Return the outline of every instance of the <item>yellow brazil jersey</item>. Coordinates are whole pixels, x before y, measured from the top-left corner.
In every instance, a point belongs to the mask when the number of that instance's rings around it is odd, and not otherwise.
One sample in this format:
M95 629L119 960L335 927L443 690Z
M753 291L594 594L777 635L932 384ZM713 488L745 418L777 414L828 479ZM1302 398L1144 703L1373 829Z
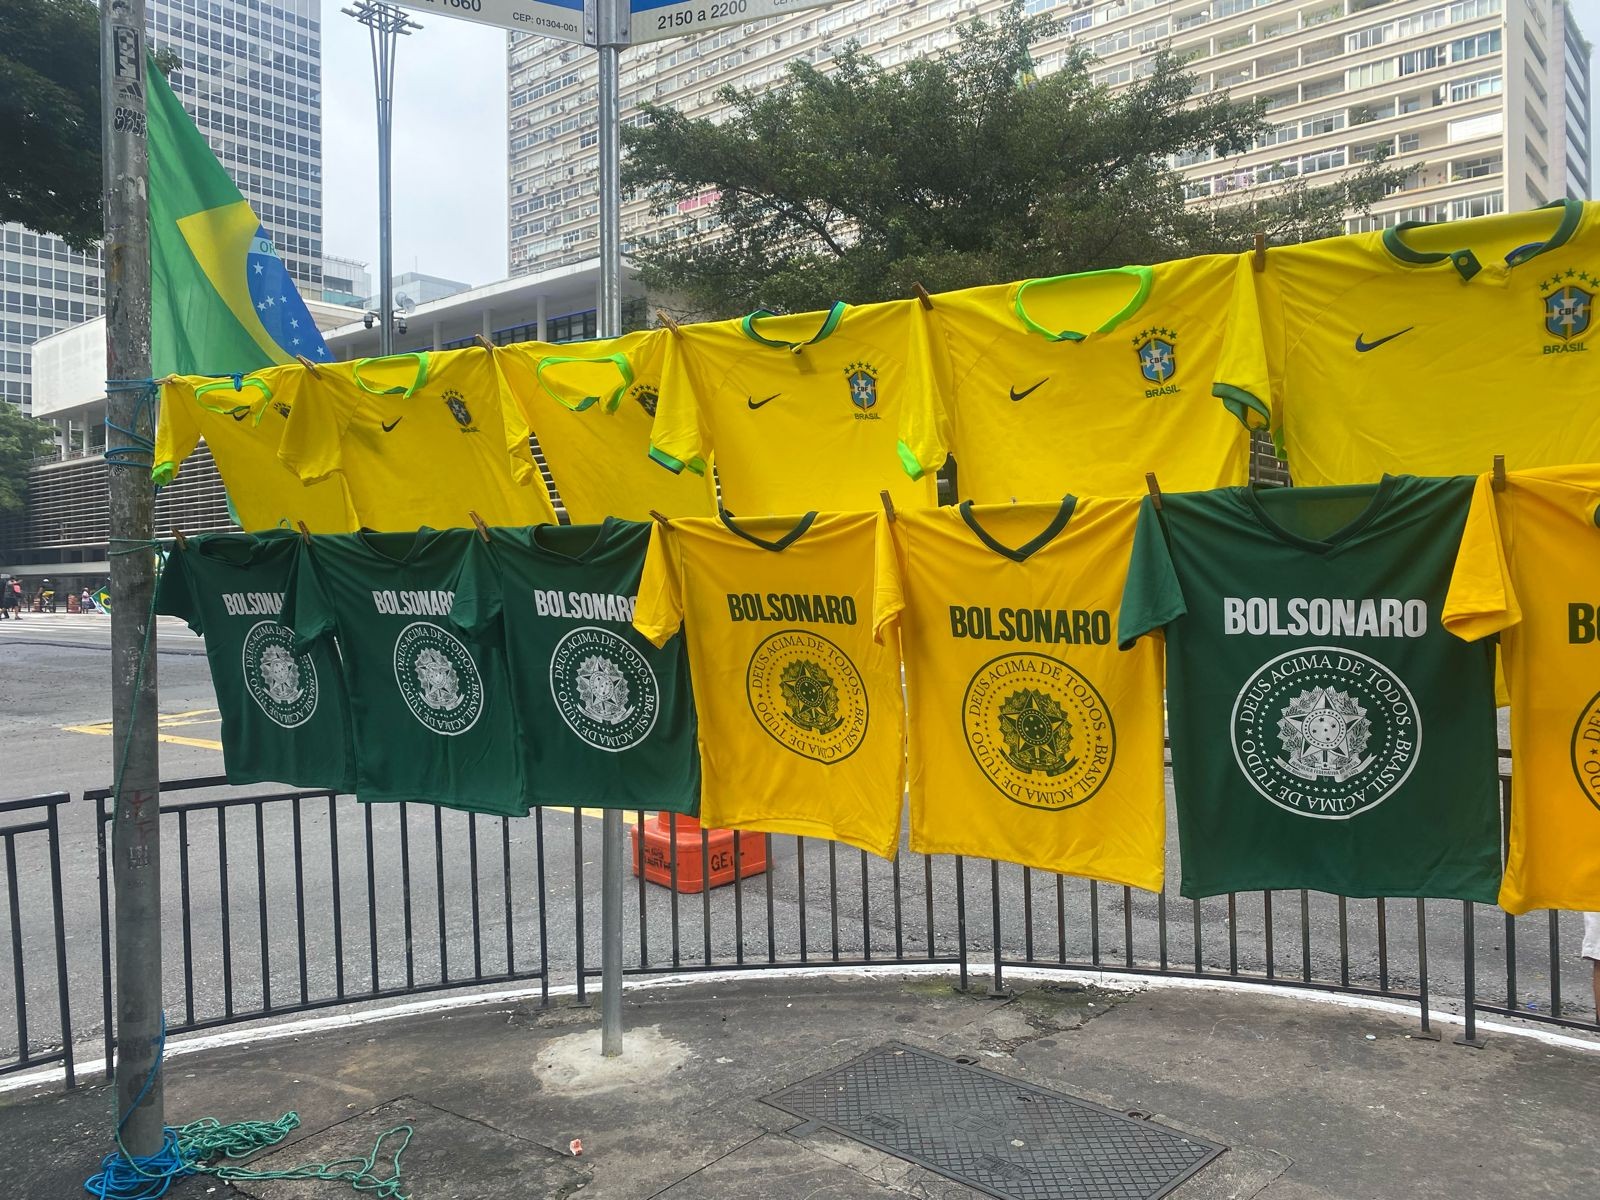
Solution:
M1441 224L1404 223L1387 230L1269 250L1259 282L1264 333L1289 470L1297 485L1373 483L1387 473L1427 475L1477 474L1499 453L1516 469L1600 461L1600 328L1593 301L1600 292L1600 205L1568 200L1537 210Z
M713 453L724 506L741 517L815 510L855 511L878 506L878 492L889 489L896 506L926 507L936 502L933 479L911 480L901 466L896 447L901 409L906 400L908 333L915 301L853 307L837 303L829 312L779 316L759 312L741 319L684 327L668 341L660 397L652 435L652 457L671 470L704 470Z
M1502 659L1511 693L1512 806L1508 857L1498 903L1512 914L1542 908L1600 911L1600 670L1600 642L1596 616L1600 603L1600 466L1589 465L1507 473L1504 490L1496 493L1487 474L1478 481L1442 617L1444 626L1469 641L1499 633Z
M531 341L497 349L496 358L511 395L534 434L570 519L576 523L597 523L610 516L631 520L647 520L652 509L668 516L711 516L716 510L710 476L687 473L676 476L660 468L649 457L651 425L657 409L667 330L629 333L615 339L553 345Z
M319 366L317 377L301 381L313 402L294 407L279 446L280 459L308 483L341 474L346 483L361 526L378 531L408 531L422 527L447 528L469 525L472 511L490 525L522 526L555 521L554 508L532 457L527 423L506 396L493 356L479 347L453 351L410 353Z
M210 450L240 526L247 531L260 531L303 522L312 533L352 532L359 527L344 481L336 477L306 486L277 456L287 419L302 392L308 373L296 365L272 368L237 378L170 377L162 383L152 475L157 484L169 483L202 439Z
M1163 887L1165 825L1161 642L1140 642L1130 653L1117 650L1113 619L1123 589L1139 508L1137 499L1077 500L1070 496L1053 504L961 506L880 519L875 618L880 634L900 629L910 713L910 845L915 852L990 857L1152 890Z
M1144 494L1146 472L1154 471L1166 490L1196 490L1247 483L1251 429L1268 425L1268 388L1252 271L1241 256L1207 256L1180 261L976 288L934 296L921 336L927 352L909 354L915 371L901 420L901 438L908 471L934 472L953 454L957 493L980 503L1057 499L1065 492L1114 497Z
M897 637L874 640L872 613L875 518L871 513L807 515L801 517L682 519L654 528L632 623L658 647L684 627L698 719L702 775L701 820L706 826L832 838L888 858L897 850L904 785L904 714Z

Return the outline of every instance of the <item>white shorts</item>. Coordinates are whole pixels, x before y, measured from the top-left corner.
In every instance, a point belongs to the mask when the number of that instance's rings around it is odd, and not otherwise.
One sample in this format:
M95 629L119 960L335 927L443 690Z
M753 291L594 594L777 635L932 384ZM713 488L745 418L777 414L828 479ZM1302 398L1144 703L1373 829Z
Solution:
M1584 913L1584 939L1581 953L1583 957L1600 962L1600 913Z

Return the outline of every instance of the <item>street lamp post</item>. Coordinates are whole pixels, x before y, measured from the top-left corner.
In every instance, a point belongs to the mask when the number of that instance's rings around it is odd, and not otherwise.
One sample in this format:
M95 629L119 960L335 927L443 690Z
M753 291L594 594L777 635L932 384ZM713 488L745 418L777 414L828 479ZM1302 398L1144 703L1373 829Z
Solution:
M379 295L379 355L387 356L393 353L394 321L393 309L391 160L394 66L399 37L421 29L401 8L378 0L355 0L353 6L340 10L369 29L373 60L377 118L379 191L379 264L381 277Z

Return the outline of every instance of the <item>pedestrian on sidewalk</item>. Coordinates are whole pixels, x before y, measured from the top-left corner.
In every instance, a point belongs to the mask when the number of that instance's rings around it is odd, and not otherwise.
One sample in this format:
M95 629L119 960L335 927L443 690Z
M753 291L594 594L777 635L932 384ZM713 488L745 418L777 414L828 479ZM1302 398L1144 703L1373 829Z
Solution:
M1596 1012L1596 1022L1600 1025L1600 913L1584 913L1585 929L1582 950L1582 957L1590 961L1593 969L1593 983Z

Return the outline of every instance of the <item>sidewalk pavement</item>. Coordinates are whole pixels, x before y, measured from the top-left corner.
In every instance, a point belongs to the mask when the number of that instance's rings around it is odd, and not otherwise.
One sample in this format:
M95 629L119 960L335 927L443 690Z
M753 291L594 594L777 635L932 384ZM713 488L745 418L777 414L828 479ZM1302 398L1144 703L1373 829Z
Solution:
M818 975L636 987L625 996L626 1054L619 1061L599 1058L598 1009L507 1000L169 1057L165 1094L169 1121L269 1119L295 1108L304 1122L296 1137L251 1163L271 1169L368 1153L377 1134L404 1121L416 1128L403 1165L412 1200L499 1200L503 1197L695 1200L750 1197L765 1200L954 1200L979 1194L926 1170L826 1131L789 1134L801 1121L761 1102L765 1095L893 1040L948 1056L969 1055L986 1069L1152 1119L1230 1147L1170 1195L1182 1200L1264 1196L1267 1200L1600 1197L1600 1042L1593 1049L1491 1031L1481 1051L1443 1041L1412 1040L1416 1018L1259 991L1019 981L1009 1000L954 992L952 977L868 978ZM82 1196L81 1183L106 1148L113 1096L98 1086L0 1099L0 1196L44 1200ZM276 1181L229 1187L201 1177L173 1187L173 1200L240 1195L256 1200L356 1200L344 1184ZM582 1157L566 1152L581 1137Z

